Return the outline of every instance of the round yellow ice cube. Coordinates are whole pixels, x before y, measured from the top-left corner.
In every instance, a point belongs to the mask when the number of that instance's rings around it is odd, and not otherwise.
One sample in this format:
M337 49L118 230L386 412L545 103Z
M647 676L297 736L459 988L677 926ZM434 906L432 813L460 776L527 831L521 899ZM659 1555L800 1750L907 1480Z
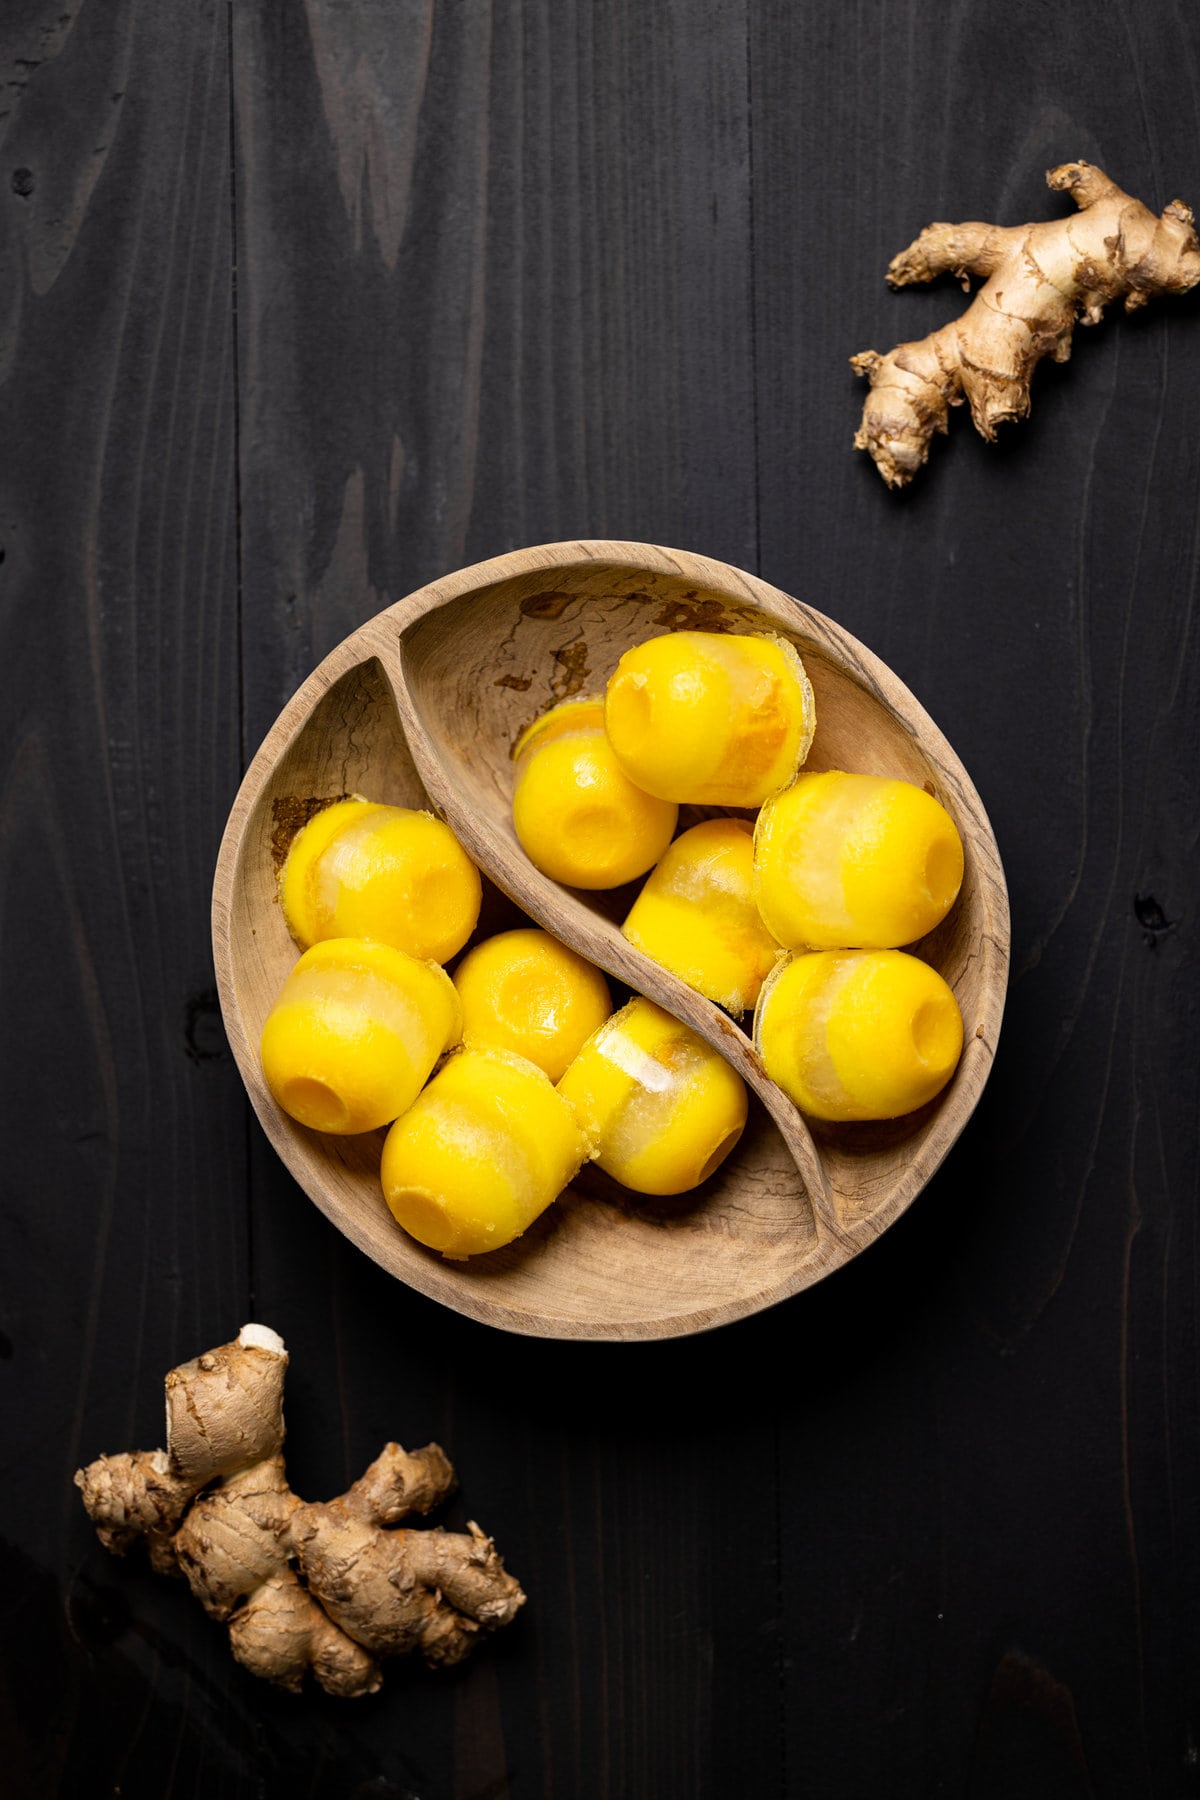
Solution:
M764 925L753 897L753 828L746 820L719 818L699 823L674 840L646 881L623 924L623 933L639 950L736 1016L753 1006L764 979L781 950Z
M586 1158L588 1145L573 1110L538 1066L503 1049L466 1048L451 1057L385 1138L380 1177L387 1204L399 1224L418 1241L448 1257L462 1258L502 1247L520 1235L561 1193Z
M268 1088L282 1109L309 1128L340 1135L369 1131L390 1123L413 1102L441 1054L458 1039L462 1022L459 1001L450 978L437 963L418 960L389 945L358 939L326 939L307 950L292 968L265 1023L261 1038L261 1061Z
M389 944L423 960L446 961L462 948L476 925L481 903L481 876L447 825L427 812L376 803L357 796L333 803L315 815L294 839L282 871L280 889L283 912L293 937L303 946L332 937L363 937Z
M557 1089L574 1106L600 1167L621 1184L637 1192L666 1196L691 1190L714 1173L737 1143L747 1119L745 1084L728 1063L697 1034L646 999L637 996L602 1026L569 1066Z
M514 829L527 857L541 872L565 884L584 889L612 888L645 873L659 858L674 833L678 808L641 790L623 773L605 734L602 702L586 699L562 703L536 721L519 739L513 752L517 771L513 802Z
M555 1082L586 1040L612 1012L612 1001L606 980L598 969L543 930L528 928L499 933L477 944L460 962L452 977L463 1008L463 1035L466 1045L491 1044L523 1056L537 1064Z
M963 1042L963 1020L953 990L931 966L901 950L808 952L788 958L764 984L755 1017L755 1042L769 1076L806 1112L818 1118L839 1121L888 1119L910 1112L937 1096L958 1064Z
M944 918L959 893L964 869L963 845L949 812L929 794L910 782L887 777L833 771L801 774L792 786L762 808L755 833L755 898L766 927L788 948L892 948L916 942Z
M814 696L800 657L790 643L778 637L681 631L648 640L623 654L606 690L605 727L619 763L631 780L650 793L682 803L756 807L790 782L807 755L815 724Z

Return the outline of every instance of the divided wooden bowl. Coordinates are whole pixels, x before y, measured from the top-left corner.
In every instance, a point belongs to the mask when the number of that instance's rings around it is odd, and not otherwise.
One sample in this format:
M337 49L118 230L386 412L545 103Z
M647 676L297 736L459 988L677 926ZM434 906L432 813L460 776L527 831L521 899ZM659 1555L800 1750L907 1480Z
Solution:
M225 1025L245 1086L268 1137L309 1197L356 1245L404 1283L464 1314L511 1331L557 1338L635 1339L686 1335L759 1311L812 1284L858 1254L907 1208L949 1151L976 1104L991 1066L1004 1004L1009 948L1008 900L997 846L978 796L951 747L909 692L877 658L829 619L744 572L688 553L637 543L582 541L518 551L446 576L372 618L327 657L288 704L251 764L231 811L217 863L213 903L214 954ZM953 814L967 850L964 887L947 920L915 949L950 981L964 1015L965 1051L951 1084L923 1110L881 1125L829 1126L807 1121L764 1073L747 1030L628 945L618 929L638 884L603 894L563 889L527 861L511 829L511 747L520 729L557 700L600 691L625 648L668 630L770 630L787 635L802 655L816 695L817 731L807 765L896 775L926 786ZM696 1029L743 1075L751 1094L751 1117L739 1148L699 1191L666 1201L631 1194L590 1167L514 1245L479 1258L453 1263L415 1243L390 1217L377 1180L382 1133L343 1139L307 1131L279 1110L265 1088L257 1053L262 1024L296 955L277 898L277 874L293 835L323 800L355 793L444 815L487 878L479 936L528 919L550 930L625 987L648 996Z

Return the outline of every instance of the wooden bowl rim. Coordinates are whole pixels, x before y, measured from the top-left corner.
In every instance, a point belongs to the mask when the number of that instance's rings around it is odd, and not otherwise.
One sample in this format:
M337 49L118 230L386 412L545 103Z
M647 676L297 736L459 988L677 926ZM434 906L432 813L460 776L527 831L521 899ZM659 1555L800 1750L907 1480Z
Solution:
M243 1085L272 1146L312 1202L349 1240L398 1280L466 1317L521 1335L620 1343L692 1335L767 1309L827 1276L866 1248L909 1207L950 1151L977 1105L991 1069L1006 998L1010 924L1003 868L991 824L969 774L944 734L891 667L835 620L740 568L687 551L628 540L578 539L516 549L443 575L369 617L325 656L285 704L248 765L230 810L218 852L212 893L212 939L219 1000L226 1030ZM243 1019L232 960L233 894L249 825L264 789L325 695L354 668L378 659L400 710L400 724L413 750L399 646L401 635L420 620L479 590L534 573L589 564L653 573L693 584L780 618L788 630L811 636L912 735L930 765L951 777L975 826L971 844L988 876L978 887L982 919L980 1020L970 1064L955 1085L953 1113L943 1107L941 1131L932 1132L888 1201L847 1233L839 1256L801 1256L788 1279L719 1304L648 1318L586 1321L512 1306L463 1281L460 1264L424 1262L402 1272L389 1265L317 1178L308 1144L270 1099Z

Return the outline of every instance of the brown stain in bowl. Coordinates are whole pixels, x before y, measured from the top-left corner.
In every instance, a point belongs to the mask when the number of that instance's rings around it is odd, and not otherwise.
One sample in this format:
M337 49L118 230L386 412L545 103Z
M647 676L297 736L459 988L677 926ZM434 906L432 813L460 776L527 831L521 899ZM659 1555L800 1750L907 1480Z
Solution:
M669 631L695 630L728 631L731 627L730 618L721 602L713 597L700 598L695 590L686 593L679 598L668 601L656 616L654 622Z
M271 852L276 873L280 873L292 843L299 832L316 814L335 803L353 797L346 792L333 795L317 796L285 795L272 800L272 819Z
M555 651L554 658L556 668L551 680L551 689L560 700L570 699L582 691L590 673L589 651L586 639L579 638Z
M529 618L554 620L560 618L572 602L580 599L578 594L560 590L549 590L529 595L522 599L519 604L520 613Z

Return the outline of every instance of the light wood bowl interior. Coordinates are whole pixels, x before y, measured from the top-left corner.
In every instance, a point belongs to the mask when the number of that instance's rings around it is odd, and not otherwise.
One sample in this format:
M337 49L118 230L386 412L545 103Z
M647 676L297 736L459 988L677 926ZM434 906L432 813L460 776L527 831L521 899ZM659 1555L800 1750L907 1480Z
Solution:
M688 1334L756 1311L799 1291L850 1259L901 1214L941 1162L975 1106L993 1059L1007 979L1008 912L999 854L978 797L951 748L908 691L870 652L829 620L737 569L650 545L583 542L523 550L447 577L375 617L330 655L289 704L252 763L230 815L214 884L214 947L225 1025L252 1102L273 1143L310 1197L355 1243L401 1280L459 1311L509 1330L554 1337L641 1338ZM521 728L560 699L601 691L622 651L650 636L678 629L781 631L798 647L814 686L818 728L807 766L893 774L925 785L953 814L967 850L963 890L947 920L915 949L951 982L964 1015L965 1053L950 1086L922 1111L879 1126L811 1126L764 1074L745 1029L632 948L618 930L636 887L593 894L562 888L531 867L511 830L512 744ZM391 1220L377 1182L382 1133L344 1140L308 1132L276 1108L262 1081L256 1045L268 1010L297 953L277 902L277 873L291 837L318 803L350 792L442 813L488 877L478 937L529 917L596 962L623 988L646 994L701 1032L742 1074L752 1094L751 1119L738 1150L701 1190L666 1202L630 1194L590 1168L514 1246L465 1263L448 1262L414 1242Z

